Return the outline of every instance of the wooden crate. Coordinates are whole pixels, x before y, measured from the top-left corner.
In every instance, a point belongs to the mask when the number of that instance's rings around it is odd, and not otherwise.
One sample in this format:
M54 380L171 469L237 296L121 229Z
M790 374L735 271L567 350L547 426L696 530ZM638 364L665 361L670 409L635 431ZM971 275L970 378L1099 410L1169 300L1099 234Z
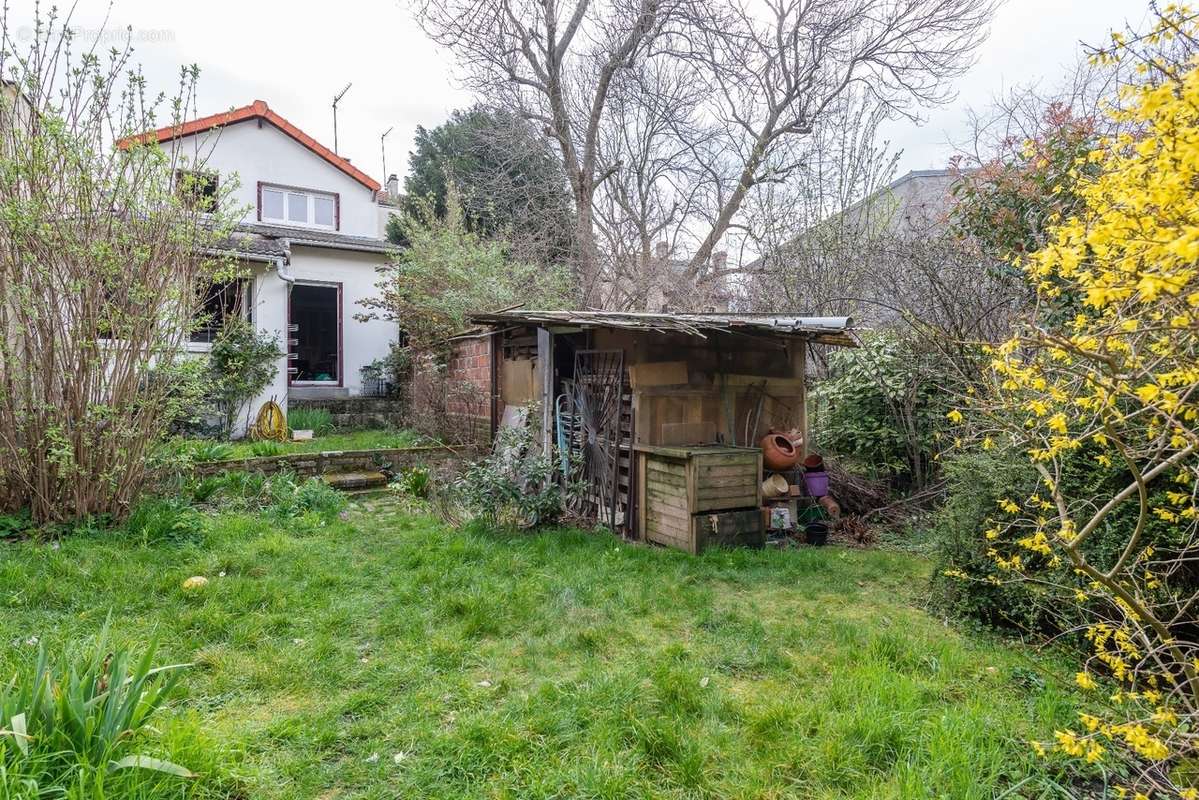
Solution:
M696 536L703 527L696 522L696 516L741 509L753 509L756 520L761 500L761 451L757 449L719 446L702 446L680 447L639 445L635 447L638 471L638 529L644 539L696 553L703 549L705 538Z
M766 542L766 531L760 509L745 509L741 510L698 514L692 517L693 535L697 553L708 546L732 546L763 547Z

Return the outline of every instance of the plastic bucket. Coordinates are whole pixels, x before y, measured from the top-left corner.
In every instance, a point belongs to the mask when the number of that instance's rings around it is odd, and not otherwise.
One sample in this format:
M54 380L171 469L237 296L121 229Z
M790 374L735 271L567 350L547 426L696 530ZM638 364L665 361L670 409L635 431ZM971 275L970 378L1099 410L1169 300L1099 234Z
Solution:
M821 497L828 494L829 481L828 474L823 471L806 471L803 476L805 487L809 496L816 497Z

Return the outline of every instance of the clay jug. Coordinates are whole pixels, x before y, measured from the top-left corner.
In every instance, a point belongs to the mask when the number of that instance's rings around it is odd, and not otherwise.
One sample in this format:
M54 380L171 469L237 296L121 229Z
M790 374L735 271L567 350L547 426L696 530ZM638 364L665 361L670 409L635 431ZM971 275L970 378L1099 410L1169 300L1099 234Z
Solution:
M793 468L799 459L800 452L785 435L777 432L771 431L759 441L763 452L763 462L766 469L774 471L785 471Z

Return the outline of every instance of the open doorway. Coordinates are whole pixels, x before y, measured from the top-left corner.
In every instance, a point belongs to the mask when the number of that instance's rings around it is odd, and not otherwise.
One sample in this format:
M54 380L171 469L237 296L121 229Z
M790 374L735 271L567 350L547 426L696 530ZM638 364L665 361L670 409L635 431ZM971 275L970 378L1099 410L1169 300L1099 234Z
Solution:
M331 384L340 386L342 382L341 347L341 285L318 285L297 283L291 288L289 316L291 326L289 356L293 384Z

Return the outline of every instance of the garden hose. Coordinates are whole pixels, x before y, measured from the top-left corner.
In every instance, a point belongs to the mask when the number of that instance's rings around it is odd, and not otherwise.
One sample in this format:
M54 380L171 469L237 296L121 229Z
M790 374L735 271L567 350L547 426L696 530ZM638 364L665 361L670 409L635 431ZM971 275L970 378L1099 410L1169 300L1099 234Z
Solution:
M288 441L288 429L285 415L282 409L272 396L272 399L263 404L257 415L256 419L249 432L252 439L257 440L272 440L282 442Z

